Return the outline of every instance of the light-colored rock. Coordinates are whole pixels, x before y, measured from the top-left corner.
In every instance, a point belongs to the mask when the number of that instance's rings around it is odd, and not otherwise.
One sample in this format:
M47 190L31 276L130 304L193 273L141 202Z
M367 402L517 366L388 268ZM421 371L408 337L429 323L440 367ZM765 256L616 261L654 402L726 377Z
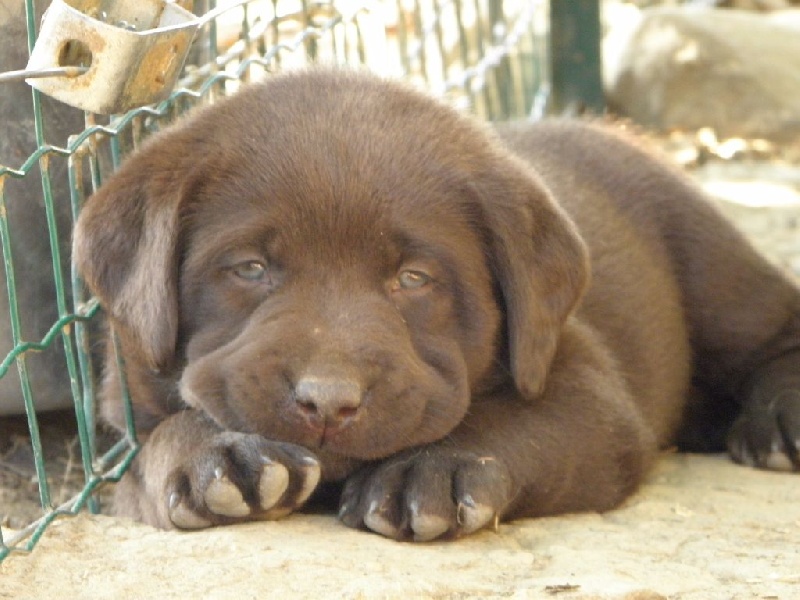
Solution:
M767 598L786 600L797 598L800 587L800 480L797 475L762 472L731 464L725 457L671 455L663 457L645 487L621 509L602 515L588 514L519 521L451 543L411 544L396 543L371 534L346 529L331 516L297 515L278 521L188 533L166 532L106 517L82 516L56 523L30 556L13 555L0 565L0 596L3 600L44 598L105 599L152 598L255 599L328 598L526 598L658 600L700 600Z
M607 97L612 110L656 130L712 128L720 139L733 137L764 138L779 141L793 140L800 136L800 45L796 11L785 11L766 15L745 11L684 7L645 10L632 19L630 12L609 30L604 42L604 75Z
M766 257L789 273L800 278L800 168L779 163L741 164L734 162L711 162L696 170L692 175L718 206Z

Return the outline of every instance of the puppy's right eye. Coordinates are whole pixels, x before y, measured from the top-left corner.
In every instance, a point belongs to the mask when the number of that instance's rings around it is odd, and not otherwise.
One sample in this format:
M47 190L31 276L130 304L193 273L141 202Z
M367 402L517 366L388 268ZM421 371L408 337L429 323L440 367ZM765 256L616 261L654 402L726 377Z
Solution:
M431 281L431 277L427 274L421 271L415 270L404 270L398 275L397 280L400 288L406 290L417 290L422 288Z
M243 280L250 282L258 282L263 280L266 276L266 266L260 261L251 260L237 264L232 267L232 271L234 275Z

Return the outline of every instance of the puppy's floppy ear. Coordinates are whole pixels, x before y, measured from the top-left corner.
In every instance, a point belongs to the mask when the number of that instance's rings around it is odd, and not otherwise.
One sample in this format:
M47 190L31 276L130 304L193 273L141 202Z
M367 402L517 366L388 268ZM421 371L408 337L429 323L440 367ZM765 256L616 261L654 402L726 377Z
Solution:
M505 157L499 165L478 184L489 229L490 261L501 290L505 307L510 369L517 388L525 398L534 398L542 392L564 323L581 297L589 279L588 251L573 222L556 202L546 187L525 164L512 157Z
M178 327L178 247L181 202L187 191L186 147L173 138L153 140L144 149L127 160L117 172L89 199L79 215L73 238L73 260L91 291L97 295L118 331L137 348L148 365L155 369L165 366L174 353Z

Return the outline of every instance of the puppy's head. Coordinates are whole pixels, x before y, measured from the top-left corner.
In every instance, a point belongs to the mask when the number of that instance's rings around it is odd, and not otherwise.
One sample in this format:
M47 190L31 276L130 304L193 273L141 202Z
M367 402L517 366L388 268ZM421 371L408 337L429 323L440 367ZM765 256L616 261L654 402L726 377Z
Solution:
M153 139L118 171L84 207L75 231L74 258L87 283L106 308L129 354L127 361L177 374L185 403L203 409L226 428L252 432L344 456L362 459L376 458L443 437L461 421L472 397L509 374L522 395L533 399L542 389L563 323L580 296L586 277L586 250L568 219L529 170L501 148L487 131L439 103L399 85L352 73L314 71L278 77L201 111Z

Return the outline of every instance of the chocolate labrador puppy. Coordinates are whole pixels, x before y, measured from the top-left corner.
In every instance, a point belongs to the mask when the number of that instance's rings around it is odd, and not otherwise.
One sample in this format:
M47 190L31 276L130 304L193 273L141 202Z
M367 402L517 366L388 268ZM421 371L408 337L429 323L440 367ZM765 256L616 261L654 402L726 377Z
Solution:
M606 125L560 121L515 126L496 132L401 84L351 72L315 70L274 77L194 114L154 137L118 171L84 207L75 231L74 257L86 281L106 309L125 362L143 449L117 489L117 512L160 527L191 529L249 520L277 518L301 507L317 488L330 492L338 481L340 520L390 537L421 541L465 535L502 519L614 508L637 487L658 449L681 441L708 449L727 441L734 460L763 467L797 471L800 434L800 291L754 251L679 172L656 159L624 132ZM118 371L108 368L103 386L104 416L122 427Z

